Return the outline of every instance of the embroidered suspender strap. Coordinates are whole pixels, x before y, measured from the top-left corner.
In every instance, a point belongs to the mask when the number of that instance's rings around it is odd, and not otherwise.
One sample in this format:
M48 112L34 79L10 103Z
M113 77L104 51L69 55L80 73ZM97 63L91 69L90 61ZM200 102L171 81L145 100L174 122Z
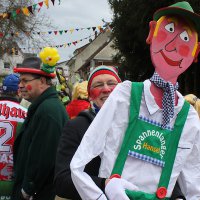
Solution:
M138 118L139 112L136 108L138 108L140 105L142 95L143 87L143 83L141 82L134 82L132 83L131 96L130 107L134 109L130 113L129 122L128 127L125 134L122 144L119 154L117 158L113 169L112 174L117 174L121 175L121 174L123 170L124 166L128 153L130 147L127 145L126 145L131 136L131 134L126 134L131 132L132 131L128 131L133 127L135 123Z
M167 156L166 159L165 166L162 171L158 187L164 187L168 188L168 186L170 179L176 154L178 147L178 145L180 138L185 122L186 121L190 106L190 104L185 101L183 106L177 117L176 124L175 122L174 130L176 130L176 134L172 133L170 137L170 146L175 148L168 148Z
M190 105L186 101L181 110L177 116L174 126L173 131L164 130L159 127L149 123L139 120L139 112L143 89L143 83L132 83L132 86L130 102L130 111L129 122L122 144L112 172L113 177L121 176L127 157L128 153L132 146L134 141L138 140L138 132L140 135L140 131L147 130L140 127L146 127L150 130L156 130L156 126L158 131L162 132L164 136L165 133L167 149L165 153L165 159L164 157L165 164L162 170L158 184L156 193L150 194L142 191L138 191L126 190L127 197L132 200L144 200L142 199L153 200L164 199L166 200L170 198L166 197L168 185L170 180L171 175L178 146L179 141L188 113ZM135 132L135 134L132 133ZM168 136L168 141L167 139Z

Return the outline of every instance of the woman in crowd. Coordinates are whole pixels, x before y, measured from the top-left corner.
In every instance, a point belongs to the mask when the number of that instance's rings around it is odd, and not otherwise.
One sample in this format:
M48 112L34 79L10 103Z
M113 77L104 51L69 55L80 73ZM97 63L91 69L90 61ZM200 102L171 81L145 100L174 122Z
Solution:
M73 88L72 96L72 100L66 107L67 112L70 118L71 119L75 118L82 110L89 109L90 105L90 103L88 99L88 93L87 88L88 82L86 81L82 81L84 82L79 82L75 83L74 87Z

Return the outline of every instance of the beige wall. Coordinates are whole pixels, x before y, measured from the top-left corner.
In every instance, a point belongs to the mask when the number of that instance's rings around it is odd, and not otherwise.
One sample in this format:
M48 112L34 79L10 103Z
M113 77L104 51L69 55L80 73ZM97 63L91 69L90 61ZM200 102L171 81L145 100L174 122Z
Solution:
M76 56L75 65L75 69L73 70L78 71L86 62L90 58L92 59L93 57L91 56L103 46L108 43L109 43L111 35L111 33L110 32L106 32L101 34L98 37L90 43L83 51Z

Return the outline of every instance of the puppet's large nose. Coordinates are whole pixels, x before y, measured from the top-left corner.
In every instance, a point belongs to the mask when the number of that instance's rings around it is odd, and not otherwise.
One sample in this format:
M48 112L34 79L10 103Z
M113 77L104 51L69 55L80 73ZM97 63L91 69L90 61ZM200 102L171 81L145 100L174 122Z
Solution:
M177 41L176 37L168 43L166 44L165 49L165 50L169 52L176 51L177 51Z

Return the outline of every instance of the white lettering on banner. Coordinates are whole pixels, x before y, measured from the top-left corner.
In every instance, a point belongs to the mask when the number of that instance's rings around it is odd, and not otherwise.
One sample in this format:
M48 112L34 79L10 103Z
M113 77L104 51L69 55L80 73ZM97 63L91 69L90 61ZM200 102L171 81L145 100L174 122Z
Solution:
M136 141L136 145L135 145L132 147L136 150L141 150L142 147L144 148L150 151L152 151L156 153L159 153L161 158L162 159L165 154L166 149L166 145L165 136L164 138L163 133L161 133L158 131L153 130L151 131L152 130L148 130L145 132L141 132L143 133L139 135L137 140ZM149 143L144 143L143 146L142 146L142 142L147 138L152 136L155 137L156 137L160 140L160 144L161 144L160 148L156 147L154 147L148 144Z
M134 145L134 149L136 150L140 150L141 149L141 145Z

